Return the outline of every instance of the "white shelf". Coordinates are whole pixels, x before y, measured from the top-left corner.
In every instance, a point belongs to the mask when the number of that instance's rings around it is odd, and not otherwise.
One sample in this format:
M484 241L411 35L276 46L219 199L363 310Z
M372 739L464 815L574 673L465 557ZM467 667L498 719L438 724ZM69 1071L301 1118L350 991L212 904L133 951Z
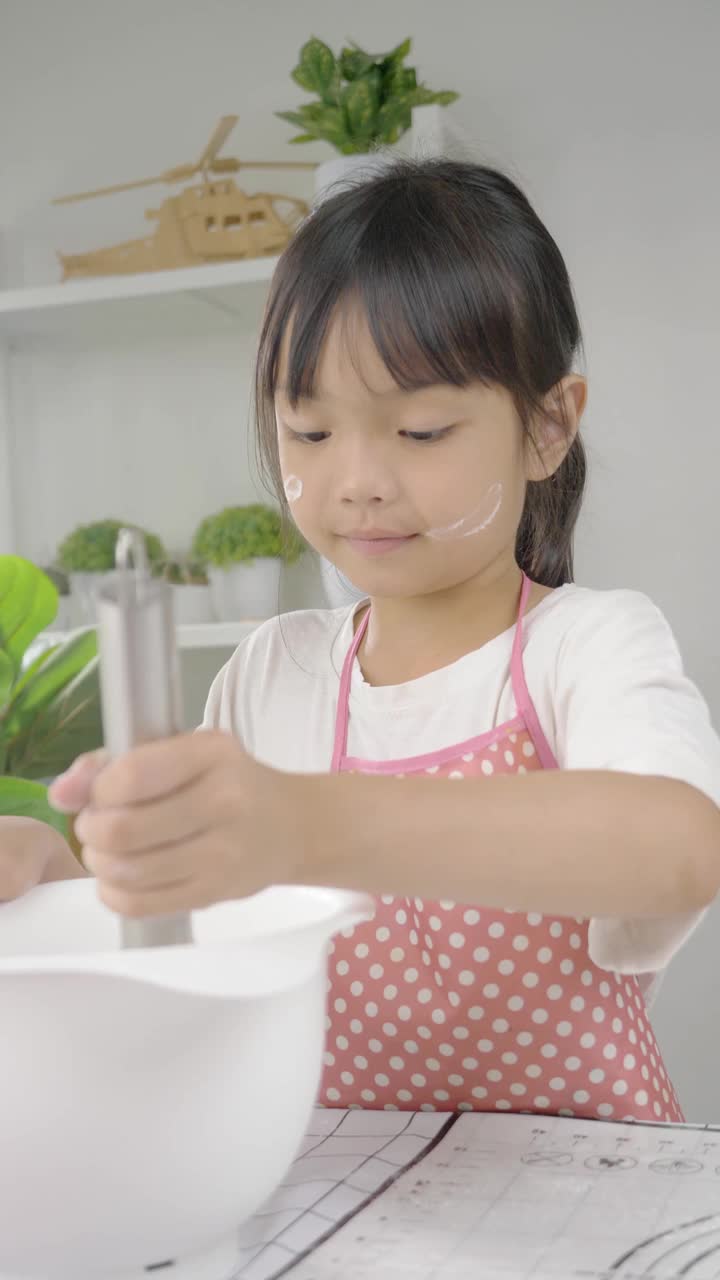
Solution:
M177 629L177 641L180 650L193 649L234 648L263 623L263 619L251 619L240 621L180 625Z
M179 650L227 648L234 648L244 639L262 624L262 619L179 625L176 629ZM33 643L33 647L37 646L38 653L44 648L61 643L77 632L73 631L45 631ZM88 630L93 628L78 628L76 631Z
M252 317L265 296L278 259L271 257L125 276L94 278L41 287L0 291L0 336L8 340L66 334L84 336L115 336L140 332L171 333L196 332L200 329L237 329L250 310Z

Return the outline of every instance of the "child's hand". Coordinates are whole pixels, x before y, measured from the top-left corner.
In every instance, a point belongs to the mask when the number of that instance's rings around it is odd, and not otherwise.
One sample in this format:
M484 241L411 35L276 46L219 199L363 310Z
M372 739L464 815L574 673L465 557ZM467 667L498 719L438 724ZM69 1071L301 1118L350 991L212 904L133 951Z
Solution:
M0 816L0 903L20 897L40 883L62 879L79 878L84 874L71 849L60 833L46 823L32 818L15 816Z
M104 752L79 758L72 770L54 782L49 798L58 809L82 811L74 826L82 844L84 865L98 878L101 901L124 916L162 915L204 907L219 901L251 895L271 884L291 881L299 844L298 777L264 767L248 756L235 738L222 732L202 731L145 744L110 762Z

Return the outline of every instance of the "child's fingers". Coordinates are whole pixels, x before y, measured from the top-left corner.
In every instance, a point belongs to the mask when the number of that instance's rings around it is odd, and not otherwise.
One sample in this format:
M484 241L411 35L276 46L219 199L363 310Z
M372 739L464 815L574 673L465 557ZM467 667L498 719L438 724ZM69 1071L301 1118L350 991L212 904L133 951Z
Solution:
M100 899L109 909L127 918L170 915L182 912L190 912L203 909L223 900L223 891L203 888L193 879L185 879L157 889L139 892L98 880L98 894Z
M95 792L93 802L82 810L75 822L75 834L81 843L114 855L144 854L158 846L171 844L199 836L209 827L226 823L233 813L234 788L214 786L208 775L201 775L187 786L154 800L119 806L95 805Z
M60 812L76 813L89 803L94 781L102 770L107 767L110 761L110 754L104 749L78 756L70 768L56 778L48 789L48 798L52 806Z
M142 744L115 759L97 775L92 788L91 804L97 808L110 808L139 804L164 797L187 786L219 764L241 755L239 744L231 735L216 730L182 734Z

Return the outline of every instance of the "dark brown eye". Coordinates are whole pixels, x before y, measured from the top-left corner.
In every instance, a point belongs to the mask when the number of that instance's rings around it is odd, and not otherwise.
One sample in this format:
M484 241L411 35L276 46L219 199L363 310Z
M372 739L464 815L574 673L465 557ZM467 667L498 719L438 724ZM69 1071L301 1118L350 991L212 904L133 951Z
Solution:
M451 431L451 427L425 431L403 431L399 434L417 443L433 443L445 437Z
M329 437L329 433L320 431L316 432L293 432L292 433L293 438L303 443L312 444L317 444Z

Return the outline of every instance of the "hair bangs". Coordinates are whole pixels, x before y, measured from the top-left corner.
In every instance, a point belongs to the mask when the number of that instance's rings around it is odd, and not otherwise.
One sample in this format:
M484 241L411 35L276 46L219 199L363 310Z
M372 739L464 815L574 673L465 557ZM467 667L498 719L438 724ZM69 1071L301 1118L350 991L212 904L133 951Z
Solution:
M325 234L321 254L315 252L313 214L285 255L283 278L276 282L274 316L265 331L265 352L271 363L264 378L266 392L274 393L278 388L282 354L283 390L292 404L313 396L317 367L331 323L343 322L348 353L352 356L350 316L358 309L365 319L382 362L400 389L413 390L441 383L464 386L476 381L488 384L499 382L514 389L517 361L507 357L517 335L511 303L516 291L488 235L483 241L484 252L478 253L478 226L466 231L460 218L450 233L447 226L440 233L436 191L411 201L397 182L381 200L375 190L374 206L355 219L353 244Z
M410 391L442 383L463 387L475 382L490 383L502 379L502 344L494 342L499 320L486 306L487 289L473 288L473 278L462 258L446 245L442 256L433 251L433 246L406 240L403 252L388 246L387 258L374 254L375 245L367 244L367 261L360 265L357 288L358 299L380 358L395 382L403 390Z

